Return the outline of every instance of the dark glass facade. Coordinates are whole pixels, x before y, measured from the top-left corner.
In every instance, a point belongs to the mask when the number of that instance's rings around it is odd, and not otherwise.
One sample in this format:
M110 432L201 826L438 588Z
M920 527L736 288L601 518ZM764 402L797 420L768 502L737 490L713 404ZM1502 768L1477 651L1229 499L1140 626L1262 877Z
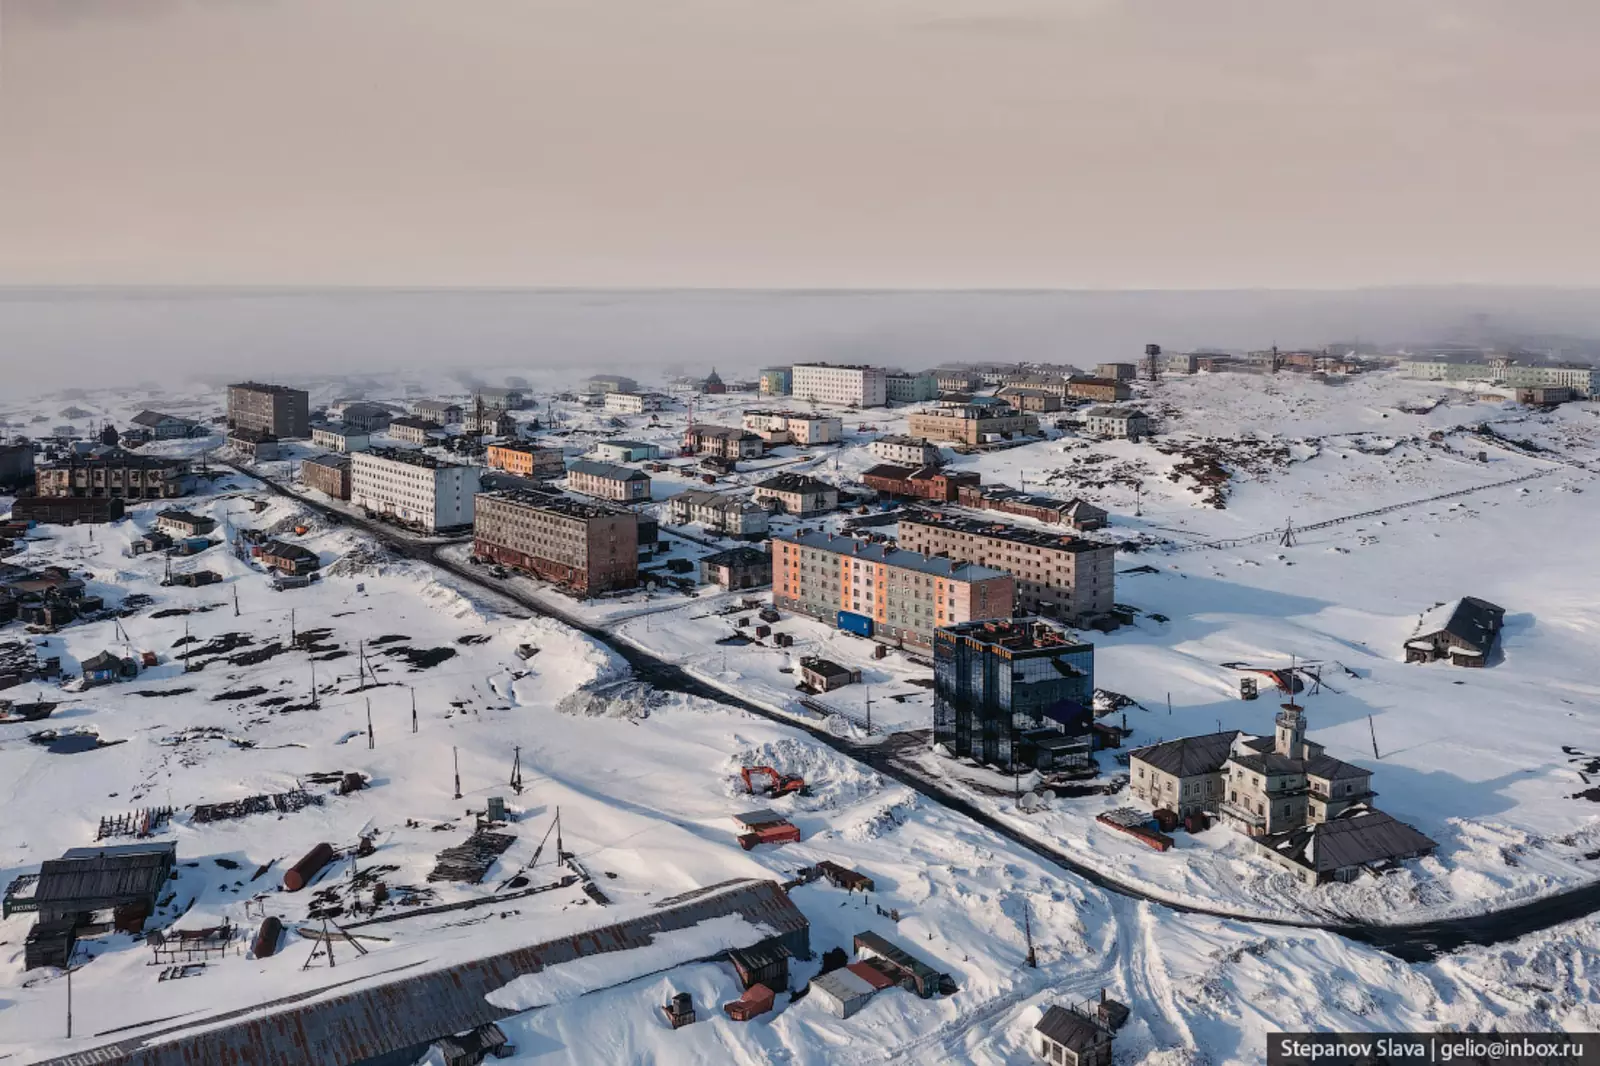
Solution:
M952 754L1006 767L1032 759L1024 734L1043 729L1065 732L1064 720L1082 718L1082 710L1093 707L1093 645L1073 642L1055 630L1003 622L973 622L936 630L934 640L935 674L934 735Z

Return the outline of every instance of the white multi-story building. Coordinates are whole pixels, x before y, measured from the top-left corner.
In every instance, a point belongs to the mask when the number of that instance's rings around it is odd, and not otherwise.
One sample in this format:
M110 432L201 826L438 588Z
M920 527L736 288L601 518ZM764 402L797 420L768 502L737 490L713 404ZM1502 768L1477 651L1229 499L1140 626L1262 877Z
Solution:
M366 431L339 424L314 424L311 428L311 438L313 445L331 452L344 453L366 450L370 444L370 436Z
M904 435L881 437L871 442L869 449L873 456L887 463L915 468L930 465L939 465L942 461L942 454L937 446L923 439Z
M660 402L658 397L648 394L629 392L610 392L604 394L603 406L605 410L618 413L636 414L660 409Z
M350 497L352 504L377 513L394 517L430 532L472 525L474 517L474 495L480 491L480 467L448 463L423 453L396 449L382 449L351 454Z
M791 391L793 396L800 400L845 406L870 407L886 406L887 400L887 374L884 368L860 365L797 364L792 367Z
M843 439L843 423L841 418L788 411L745 411L742 416L742 427L762 437L767 443L778 444L789 442L800 445L812 445L836 443Z

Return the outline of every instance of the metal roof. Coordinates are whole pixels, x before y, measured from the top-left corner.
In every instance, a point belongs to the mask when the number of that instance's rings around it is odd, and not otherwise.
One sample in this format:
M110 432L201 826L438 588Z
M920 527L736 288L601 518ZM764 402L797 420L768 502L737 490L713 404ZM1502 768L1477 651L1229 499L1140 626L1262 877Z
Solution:
M485 997L519 977L586 956L647 946L656 933L687 928L709 919L737 913L760 928L753 943L776 936L804 938L804 955L809 958L808 921L775 881L741 879L710 886L665 901L632 919L475 960L315 1000L326 988L223 1015L196 1018L186 1024L45 1060L40 1066L68 1066L81 1062L114 1062L123 1066L345 1066L413 1048L518 1014L492 1005Z
M777 542L786 542L860 560L966 582L1011 576L1004 571L939 556L931 556L874 543L868 543L819 531L772 538Z
M1052 1004L1034 1028L1046 1037L1076 1052L1083 1053L1101 1044L1111 1042L1111 1037L1091 1021L1080 1014Z
M1347 810L1335 819L1261 839L1261 845L1319 873L1330 873L1337 870L1429 853L1437 848L1437 843L1420 832L1382 811L1358 805Z
M1182 738L1133 750L1130 754L1130 760L1137 760L1165 773L1180 777L1218 772L1230 756L1234 740L1241 734L1237 729L1222 732Z
M61 859L47 860L42 864L34 899L42 904L97 904L83 909L97 909L117 901L157 896L164 885L176 859L176 844L172 842L71 849Z
M1491 650L1504 618L1504 609L1487 601L1471 596L1439 605L1422 614L1414 638L1446 633L1469 644L1485 655Z
M1086 539L1068 534L1023 528L994 520L947 516L932 512L918 510L902 519L901 524L911 523L964 533L981 538L1075 553L1094 551L1113 551L1116 545ZM1065 502L1051 500L1046 506L1066 508Z
M649 481L649 476L641 471L617 464L578 459L568 465L567 472L585 474L603 479L626 482Z

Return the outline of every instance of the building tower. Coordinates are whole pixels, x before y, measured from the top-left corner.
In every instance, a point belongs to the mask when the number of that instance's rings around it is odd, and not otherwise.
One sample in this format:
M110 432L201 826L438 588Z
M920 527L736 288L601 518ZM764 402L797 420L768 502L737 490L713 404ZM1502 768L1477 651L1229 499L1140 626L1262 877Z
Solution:
M1300 759L1306 757L1305 738L1307 722L1303 707L1297 704L1291 691L1290 701L1282 704L1280 713L1276 717L1276 730L1275 753L1284 757Z

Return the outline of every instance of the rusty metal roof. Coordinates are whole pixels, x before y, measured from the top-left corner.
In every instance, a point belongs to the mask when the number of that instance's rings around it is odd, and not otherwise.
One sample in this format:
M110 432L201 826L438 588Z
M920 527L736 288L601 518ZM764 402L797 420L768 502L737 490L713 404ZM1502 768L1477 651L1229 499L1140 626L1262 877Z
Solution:
M762 939L789 934L808 935L808 921L776 882L743 878L665 901L648 912L616 924L575 932L555 940L317 1000L323 989L150 1034L41 1061L35 1066L64 1066L79 1062L115 1062L120 1066L345 1066L415 1047L518 1014L492 1005L485 997L519 977L586 956L647 946L656 933L686 928L711 918L736 914L763 928Z

